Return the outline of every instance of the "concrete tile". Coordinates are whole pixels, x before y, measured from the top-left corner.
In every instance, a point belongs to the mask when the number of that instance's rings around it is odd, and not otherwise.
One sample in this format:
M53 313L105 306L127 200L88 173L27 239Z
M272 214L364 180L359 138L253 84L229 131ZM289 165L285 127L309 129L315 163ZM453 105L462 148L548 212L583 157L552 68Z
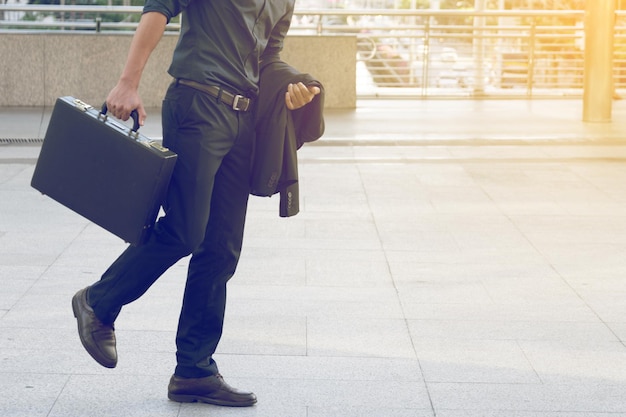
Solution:
M29 232L7 231L0 239L0 248L2 248L5 255L11 254L22 255L36 254L40 256L58 256L67 246L68 242L75 238L77 234L77 229L67 230L67 233L60 233L53 238L44 234L40 231Z
M307 239L327 239L331 234L335 239L346 242L346 248L351 247L351 241L370 240L378 240L378 234L377 228L370 216L357 215L343 216L337 216L333 215L331 219L308 215L305 223Z
M99 277L110 265L126 248L126 244L120 239L104 231L95 225L89 225L83 230L93 229L97 230L96 234L101 238L90 238L82 234L67 247L54 263L57 266L81 268L87 268L92 271L97 272Z
M451 259L447 262L432 262L415 260L410 252L387 252L386 256L395 281L407 283L414 282L429 282L434 284L444 282L448 283L461 282L492 282L517 280L522 283L530 279L534 280L547 277L561 277L554 269L544 261L524 263L511 262L495 259L491 262L463 262L465 259Z
M453 232L458 232L467 233L472 232L477 234L486 233L493 234L497 233L508 234L519 233L519 230L509 216L500 213L498 214L486 215L478 214L472 215L460 214L440 214L436 216L439 220L439 223L447 230Z
M50 412L49 416L61 417L71 415L93 415L104 416L155 417L175 417L179 415L180 404L167 400L167 387L168 377L159 376L123 375L117 376L72 375L67 382Z
M38 158L40 146L37 145L31 146L26 145L24 150L16 152L28 158L25 162L19 161L14 162L10 160L5 160L9 166L16 166L19 168L14 171L14 175L11 175L2 182L2 189L6 190L24 192L24 195L28 195L31 197L40 196L40 192L31 187L31 182L35 168L33 159L28 157L37 156ZM8 154L12 154L17 151L9 151ZM8 148L2 147L3 151ZM0 154L4 155L5 151Z
M539 251L533 247L498 249L484 249L464 248L462 251L452 237L445 243L433 248L428 246L427 240L421 245L412 246L401 242L398 248L386 248L385 252L390 261L411 259L415 263L437 263L445 265L493 265L503 267L519 267L525 265L547 264L546 260ZM431 235L436 237L437 233L432 231ZM455 242L453 246L448 245L451 241ZM444 239L439 239L440 244Z
M560 412L570 416L575 416L579 413L626 413L626 401L622 394L624 389L624 385L601 385L591 382L586 384L571 385L567 384L465 384L443 383L429 383L428 387L435 410L438 414L440 408L448 410L463 410L473 412L504 412L508 414L508 409L517 412Z
M342 250L349 247L355 250L376 250L380 249L380 242L378 238L365 239L361 240L348 240L334 239L331 233L324 238L312 239L306 238L283 240L271 239L263 237L250 237L244 248L245 251L249 247L267 247L271 245L278 248L294 250L294 251L303 250L309 251L314 250Z
M485 278L482 282L491 299L496 303L502 304L509 303L557 303L567 301L574 303L579 300L579 296L562 278L550 275L543 277L530 277L525 279L507 278Z
M42 328L67 328L75 325L71 305L71 298L74 294L73 293L64 296L55 294L49 295L30 295L26 297L22 297L14 304L3 318L0 324L3 327Z
M306 185L305 189L307 193L318 195L319 197L323 196L314 191L323 189L336 190L344 190L350 193L354 193L362 190L361 183L362 184L360 167L356 165L350 164L314 163L316 164L306 164L299 171L302 177L301 179ZM331 153L335 152L336 148L325 149ZM343 151L339 150L337 152L341 153ZM348 151L353 153L353 150Z
M5 416L18 417L45 417L50 415L50 412L68 381L69 376L62 374L55 374L39 373L18 371L14 373L3 369L0 373L0 388L4 394L0 398L0 409Z
M459 164L441 164L441 165L425 167L423 166L418 166L416 173L417 179L420 184L430 187L463 186L475 186L477 183L471 172L467 166ZM453 155L455 150L453 149L448 152Z
M43 266L14 265L13 265L0 265L0 279L3 283L12 280L28 280L33 282L40 278L47 269L47 267Z
M619 259L615 258L612 263L589 262L569 263L556 263L552 264L554 269L568 282L576 289L581 289L588 286L592 291L595 287L600 288L604 285L604 281L615 279L622 277L626 268L626 264Z
M0 309L6 310L10 310L13 305L24 295L33 284L33 281L29 280L12 279L6 280L6 282L3 286L3 291L0 295Z
M308 407L307 412L308 412L307 417L333 417L337 416L348 417L367 417L374 416L397 417L433 417L434 415L432 410L428 409L427 410L403 407L401 404L375 408L357 407L338 407L332 408L312 407Z
M282 406L298 404L319 408L344 408L357 407L375 409L379 409L382 404L402 404L404 408L426 410L430 409L430 404L426 390L422 382L387 381L352 381L330 380L290 380L286 385L284 380L276 379L249 379L249 386L257 395L260 401L266 402L275 406Z
M355 150L353 146L337 146L336 142L332 141L328 135L325 135L321 141L310 143L302 147L298 152L298 158L300 178L301 184L308 185L307 178L313 177L308 173L316 170L315 166L321 163L328 164L340 164L349 161L354 161L355 155Z
M592 412L574 412L570 411L564 412L522 411L506 410L506 415L512 417L626 417L626 413L614 413ZM504 411L500 410L450 410L442 409L437 412L437 417L500 417Z
M288 240L294 238L303 238L306 233L307 218L299 214L297 216L289 218L280 218L278 209L279 199L278 195L271 198L252 198L249 200L248 213L246 220L245 234L244 243L249 238L255 237L275 238Z
M353 356L272 356L244 355L240 354L232 355L219 353L215 356L222 372L227 376L265 378L270 377L287 381L291 379L314 380L369 381L399 381L412 381L416 383L423 381L420 365L416 358L402 358L363 356L359 357Z
M467 320L408 320L408 325L411 331L412 338L419 340L424 338L474 340L499 340L566 341L572 343L592 338L594 340L604 342L617 342L615 335L602 322L550 322L528 321L505 321L493 320L487 321Z
M245 241L243 250L236 274L231 283L238 285L266 285L270 286L275 285L279 286L304 285L306 281L306 260L309 252L301 249L278 248L268 245L264 246L258 245L254 245L248 241Z
M554 201L547 200L545 194L531 189L518 188L504 185L503 186L491 187L485 189L496 205L501 212L514 216L519 215L549 215L558 216L561 212L561 207Z
M23 176L25 172L32 177L33 170L30 164L14 162L14 163L8 162L0 164L0 193L5 193L11 191L17 191L18 189L23 187ZM39 147L28 147L24 146L16 147L8 147L3 146L0 153L4 161L11 161L27 154L31 155L29 151L34 149L38 151Z
M331 322L323 319L309 318L307 322L307 354L314 356L354 356L404 358L415 358L415 353L408 332L405 320L381 319L373 319L365 321L354 319L337 319Z
M488 383L537 383L541 381L533 367L516 341L486 340L431 339L419 339L414 342L424 377L427 382Z
M548 156L553 156L558 155L565 156L569 158L588 158L592 157L617 158L623 154L623 149L618 146L594 146L589 144L585 145L568 147L564 152L554 149L554 147L546 147L545 151Z
M214 406L205 404L182 404L179 413L176 417L204 417L208 415L223 417L309 417L308 407L301 405L283 405L277 406L274 404L269 404L261 399L254 407L238 408L234 408Z
M429 196L434 206L440 213L455 214L461 213L466 214L479 214L484 215L487 213L500 214L498 208L494 206L492 200L484 192L481 188L476 187L448 186L446 187L432 187L429 191Z
M624 235L626 231L626 216L618 215L619 210L608 216L598 214L585 216L581 215L541 216L515 216L512 222L533 242L540 242L556 244L577 243L626 243Z
M385 216L380 213L376 213L375 217L378 230L380 234L389 234L398 233L406 235L414 233L442 233L447 235L450 232L449 223L450 216L438 213L426 213L410 212L408 211L403 214L412 220L409 222L399 220L406 217L401 217ZM391 213L398 213L392 210Z
M171 332L176 330L179 316L182 304L182 290L177 293L173 292L170 297L161 296L150 291L134 302L123 307L122 311L116 321L116 325L119 330L138 331Z
M0 153L3 159L2 163L3 167L0 167L0 174L2 177L0 184L4 185L12 181L12 176L6 174L9 170L18 171L28 171L31 176L33 171L31 164L39 157L41 146L39 143L28 143L24 142L17 146L3 145Z
M475 160L483 160L488 161L501 159L504 155L508 155L512 152L515 154L517 159L534 158L545 158L546 154L544 149L538 146L530 148L528 147L511 145L506 147L500 146L491 146L487 145L482 147L461 146L452 148L450 152L453 157L466 159L467 158Z
M363 250L355 251L350 248L344 250L328 251L320 251L306 260L306 284L313 286L346 286L371 287L390 286L392 283L386 259L380 252Z
M597 314L587 305L580 300L576 301L542 302L535 302L529 301L523 302L489 303L477 303L469 299L464 302L450 303L445 300L439 302L432 300L428 303L421 302L417 303L410 300L403 300L403 309L405 316L409 319L438 320L449 321L463 321L469 317L477 321L489 321L495 317L504 321L548 322L595 322L598 318Z
M173 339L166 338L165 342L172 340L171 351L162 351L152 350L148 351L149 347L142 350L135 349L132 343L128 347L124 341L118 344L118 364L113 374L109 369L102 367L98 364L85 352L82 354L87 357L87 362L80 367L76 366L73 368L73 374L86 374L131 376L151 376L158 377L161 382L160 393L165 390L170 377L174 372L176 361L174 350Z
M22 185L19 190L6 189L6 184L2 188L2 193L6 195L10 193L10 197L4 198L0 201L0 206L3 211L3 216L0 220L2 230L38 232L43 236L47 230L42 226L54 224L56 232L56 225L84 225L88 223L85 219L46 196L40 194L36 190L32 189L26 188L25 181L30 181L27 177L17 182Z
M542 381L547 384L563 384L574 385L594 383L600 385L623 385L626 381L626 349L621 342L603 343L593 343L597 339L592 339L584 343L565 344L559 341L521 341L520 345L528 359Z
M176 350L175 342L176 330L175 326L168 330L160 330L162 331L144 329L138 330L127 330L123 324L119 326L116 322L116 337L118 340L119 349L123 355L127 355L131 353L136 354L139 356L144 353L162 353L174 355Z
M375 163L364 163L367 161L360 161L363 163L358 164L358 169L363 187L374 196L376 195L389 196L397 196L401 195L410 198L419 194L421 189L418 179L418 174L423 172L418 165L400 163L391 170L387 164ZM364 146L357 146L354 151L361 152L367 152L369 148L372 153L385 154L401 154L409 152L409 148L400 146L390 150L385 150L388 146L377 147L368 145L366 150ZM395 181L399 177L404 178L404 181ZM376 163L376 159L372 158L372 161Z
M95 362L84 350L77 337L73 338L76 343L71 349L65 350L57 350L54 344L47 350L39 348L36 349L20 347L19 349L0 349L0 353L3 359L3 372L18 373L28 370L45 374L62 374L87 373L101 375L106 374L106 369ZM135 367L134 372L138 371Z
M33 284L29 290L28 295L42 296L49 295L56 295L67 298L62 304L65 309L69 300L77 291L89 285L98 280L102 271L96 268L87 265L80 267L71 267L57 266L53 264L45 270L40 278Z
M376 286L359 288L331 286L318 287L312 286L263 286L241 285L233 283L230 287L228 310L229 314L242 315L256 314L261 315L295 316L325 318L333 321L336 317L369 319L390 318L396 318L400 319L404 317L395 289L391 286L385 287Z
M39 328L19 327L4 327L0 321L0 327L2 336L0 336L0 349L12 350L17 351L26 347L31 351L40 351L44 352L48 350L55 351L72 350L80 346L77 331L75 327L59 328L53 328L43 327Z
M533 249L532 245L528 242L527 238L518 231L511 228L506 229L492 230L484 229L481 231L471 230L467 231L459 230L452 231L454 238L461 249L502 251L511 250L527 250L529 251Z
M425 253L431 253L436 252L449 254L448 255L457 253L461 250L453 236L450 232L416 230L402 222L398 222L394 224L388 224L382 225L379 233L382 244L385 250L390 251L413 251L418 250Z
M407 218L417 221L423 216L427 216L438 215L437 211L430 200L424 197L420 198L412 198L408 199L401 195L399 196L379 197L380 196L368 196L368 203L373 217L378 221L396 221L400 218Z
M220 342L220 353L237 354L282 355L290 356L307 354L307 332L306 319L302 317L276 316L238 316L231 314L226 316L224 333Z
M547 261L559 268L563 265L569 264L569 268L592 268L596 266L600 267L607 265L622 267L626 264L626 260L623 255L623 251L624 245L612 243L565 243L557 245L539 242L535 242L534 245L538 251L544 256Z
M311 192L305 195L301 199L301 209L305 212L323 212L327 213L340 212L352 212L363 213L368 211L366 195L359 193L348 193L330 190L327 194L325 198L319 196Z
M419 281L419 276L413 282L406 282L400 281L397 285L398 295L403 304L426 304L431 303L435 300L439 300L446 303L467 303L478 304L493 303L486 287L479 281L464 281L460 280L455 282L450 280L438 283L434 281L430 280Z
M619 300L623 298L624 290L620 289L621 290L596 292L578 291L581 297L595 314L604 322L610 322L617 323L625 321L626 313L626 306Z
M44 109L40 107L2 107L0 113L0 123L2 130L3 137L14 138L39 138L41 126L43 122L43 117Z

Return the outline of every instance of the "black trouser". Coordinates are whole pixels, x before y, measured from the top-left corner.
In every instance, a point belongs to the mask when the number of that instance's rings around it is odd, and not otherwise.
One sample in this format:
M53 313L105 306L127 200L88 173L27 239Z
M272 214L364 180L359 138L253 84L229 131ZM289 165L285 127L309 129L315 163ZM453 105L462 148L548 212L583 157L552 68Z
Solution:
M113 323L124 305L138 299L171 266L183 257L192 254L190 261L176 341L177 347L177 366L174 374L185 377L201 377L217 373L217 366L212 358L222 333L226 296L226 283L234 274L241 250L249 190L249 175L254 129L253 112L238 112L208 95L186 86L171 84L163 103L162 117L164 145L179 155L164 206L165 216L159 219L148 241L140 247L130 246L89 290L88 300L98 318L107 323Z

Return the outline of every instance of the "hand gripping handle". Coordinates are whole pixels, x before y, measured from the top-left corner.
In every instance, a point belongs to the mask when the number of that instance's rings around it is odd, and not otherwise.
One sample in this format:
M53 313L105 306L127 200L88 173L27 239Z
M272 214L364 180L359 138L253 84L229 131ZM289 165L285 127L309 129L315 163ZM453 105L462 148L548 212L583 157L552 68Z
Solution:
M136 109L134 109L133 111L132 109L130 116L132 117L133 121L133 125L132 132L136 133L139 130L140 126L139 121L139 117L138 113ZM104 117L108 111L107 103L105 102L104 102L101 109L100 114Z

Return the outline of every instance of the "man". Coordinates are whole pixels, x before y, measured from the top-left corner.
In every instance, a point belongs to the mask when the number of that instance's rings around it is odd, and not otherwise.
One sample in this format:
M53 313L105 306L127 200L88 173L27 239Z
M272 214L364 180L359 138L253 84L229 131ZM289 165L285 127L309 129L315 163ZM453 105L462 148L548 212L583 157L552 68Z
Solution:
M117 357L114 323L123 306L138 298L171 266L184 256L191 255L176 339L176 367L168 388L168 397L174 401L187 402L197 401L226 406L249 406L256 403L256 395L230 387L220 375L213 356L222 333L226 295L226 283L233 276L240 254L249 188L250 162L254 138L254 107L257 94L260 61L278 56L291 20L295 0L147 0L120 79L106 99L109 111L116 117L127 121L132 110L137 109L142 126L147 115L137 92L142 72L151 53L158 43L169 20L182 12L182 29L169 71L175 80L167 91L162 110L163 144L179 155L163 209L166 214L157 222L147 244L128 247L95 284L77 292L72 301L81 341L90 355L104 367L116 367ZM320 89L299 84L289 85L285 94L285 105L292 111L314 100Z

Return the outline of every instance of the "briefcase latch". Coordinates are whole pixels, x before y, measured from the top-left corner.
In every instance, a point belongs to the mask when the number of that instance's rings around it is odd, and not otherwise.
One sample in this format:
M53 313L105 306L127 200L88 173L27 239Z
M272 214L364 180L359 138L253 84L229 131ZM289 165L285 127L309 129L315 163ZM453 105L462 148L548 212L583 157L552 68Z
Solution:
M92 106L86 103L79 99L74 99L73 102L76 107L80 110L84 112L85 112L93 108Z

